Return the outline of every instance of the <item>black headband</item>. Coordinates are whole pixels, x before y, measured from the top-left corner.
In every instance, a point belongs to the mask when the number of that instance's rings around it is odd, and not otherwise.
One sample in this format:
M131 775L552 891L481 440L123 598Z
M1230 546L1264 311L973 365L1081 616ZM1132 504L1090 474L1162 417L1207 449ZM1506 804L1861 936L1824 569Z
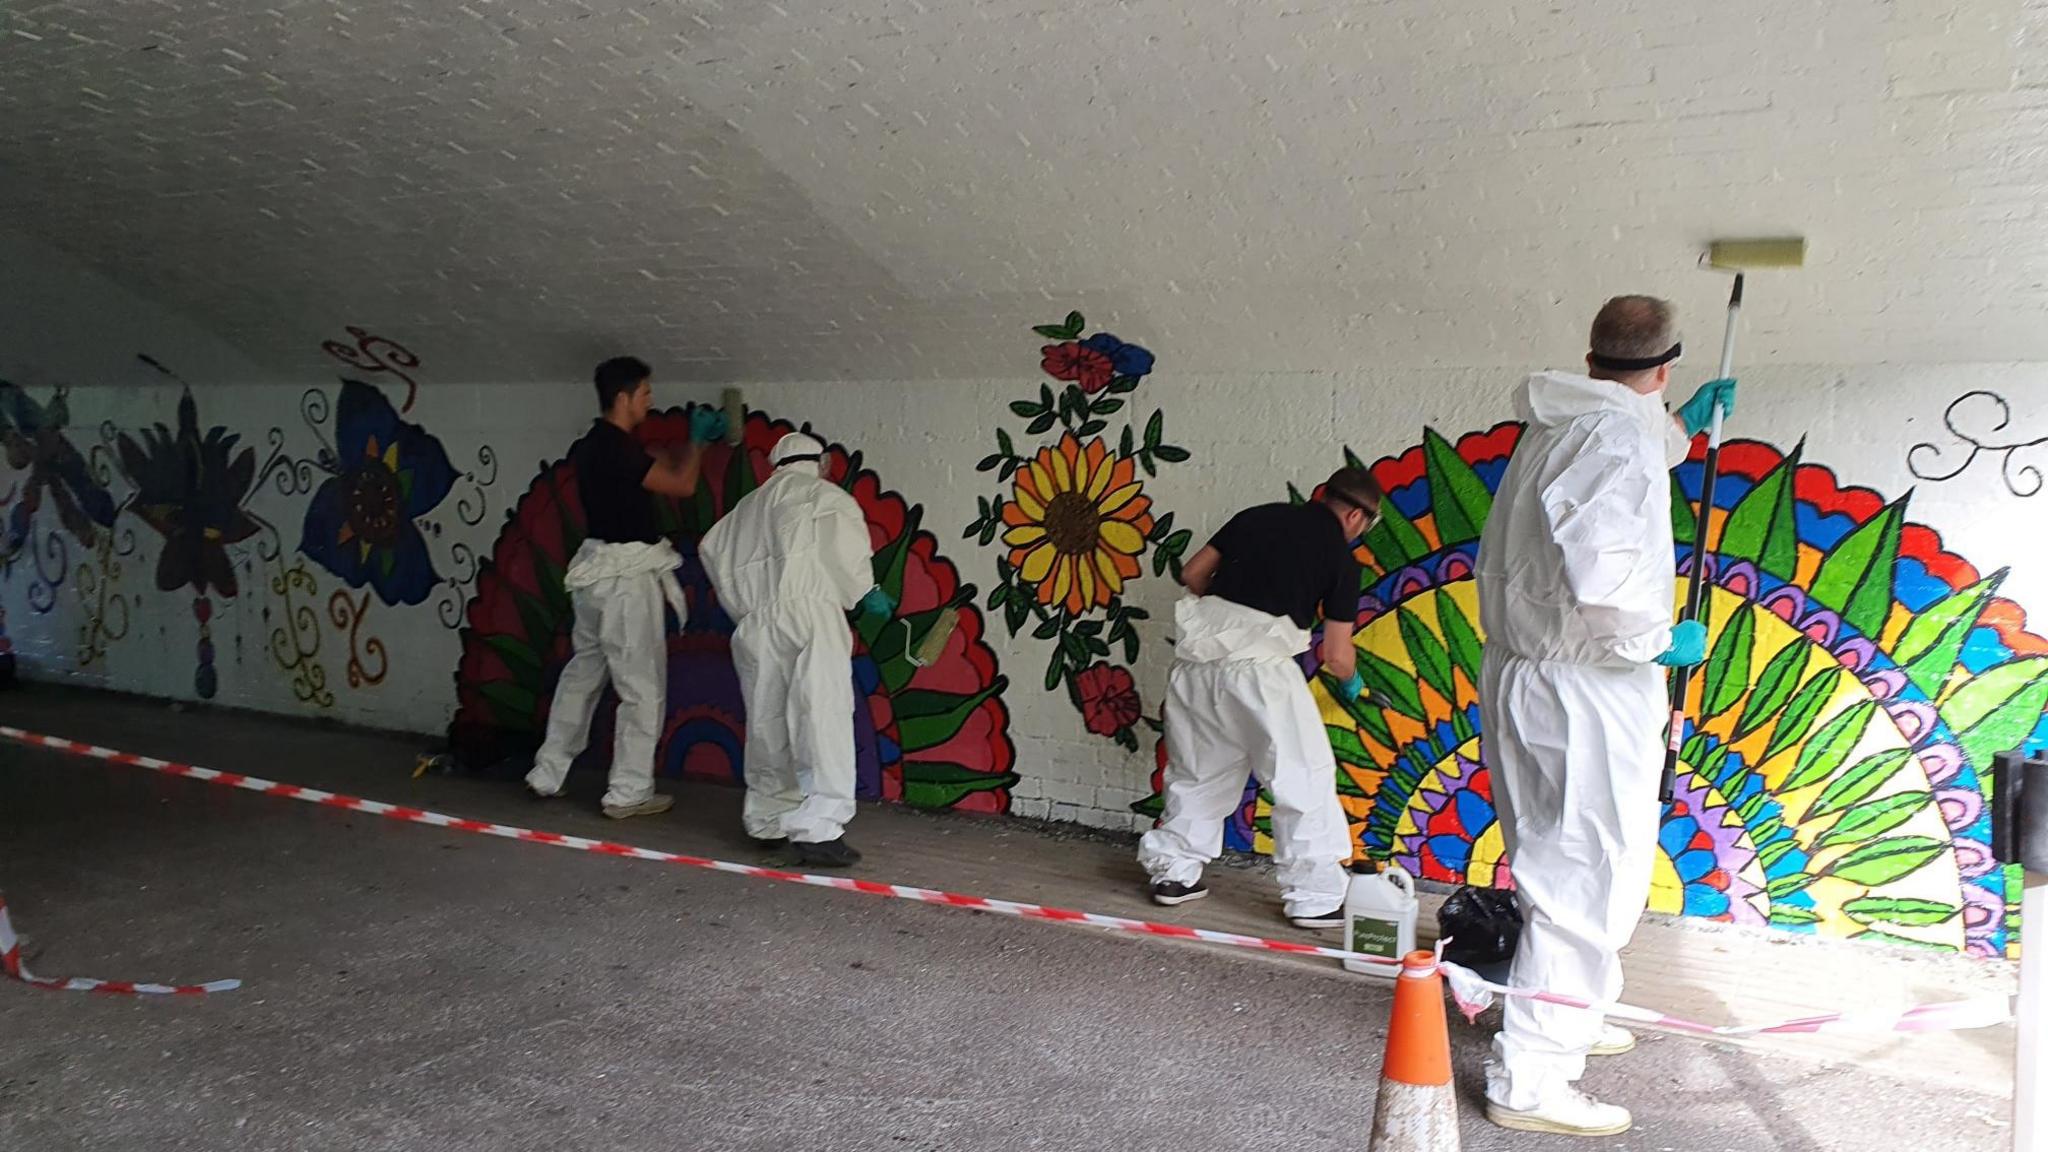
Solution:
M1587 353L1586 359L1597 369L1607 369L1611 371L1649 371L1670 363L1686 350L1686 344L1671 344L1660 357L1637 357L1631 361L1622 357L1607 357L1598 353Z
M817 453L784 456L775 466L780 467L799 462L812 461L818 461L822 460L822 455Z
M1610 371L1623 372L1637 372L1656 368L1678 359L1682 352L1682 343L1675 343L1661 355L1641 358L1623 358L1607 356L1596 351L1589 353L1589 362L1595 367Z

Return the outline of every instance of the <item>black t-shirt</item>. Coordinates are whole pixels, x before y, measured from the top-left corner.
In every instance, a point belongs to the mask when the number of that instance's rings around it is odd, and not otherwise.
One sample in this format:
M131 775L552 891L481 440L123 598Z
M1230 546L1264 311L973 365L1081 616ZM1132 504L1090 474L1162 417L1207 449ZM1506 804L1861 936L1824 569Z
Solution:
M632 435L606 420L599 419L571 451L589 538L610 543L652 543L661 539L655 525L653 496L641 485L654 460Z
M1313 502L1300 504L1274 503L1238 512L1209 543L1222 557L1207 593L1272 615L1290 617L1299 627L1313 628L1319 607L1324 618L1355 622L1360 599L1361 566L1344 536L1339 518L1325 505Z

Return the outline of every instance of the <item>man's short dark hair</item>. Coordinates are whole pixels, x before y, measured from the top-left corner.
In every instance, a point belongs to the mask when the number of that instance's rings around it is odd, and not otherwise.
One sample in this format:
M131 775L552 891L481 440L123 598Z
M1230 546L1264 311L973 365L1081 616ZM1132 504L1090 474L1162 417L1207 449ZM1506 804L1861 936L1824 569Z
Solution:
M1675 312L1669 303L1661 299L1643 295L1625 295L1612 298L1603 306L1593 322L1589 336L1590 351L1596 355L1622 360L1638 360L1662 356L1677 340Z
M601 412L609 412L620 395L629 394L651 376L651 367L636 357L622 356L609 359L598 365L594 374L594 383Z
M1322 497L1325 503L1339 503L1362 511L1370 518L1377 517L1383 497L1381 488L1368 472L1359 468L1346 467L1333 472L1325 484Z

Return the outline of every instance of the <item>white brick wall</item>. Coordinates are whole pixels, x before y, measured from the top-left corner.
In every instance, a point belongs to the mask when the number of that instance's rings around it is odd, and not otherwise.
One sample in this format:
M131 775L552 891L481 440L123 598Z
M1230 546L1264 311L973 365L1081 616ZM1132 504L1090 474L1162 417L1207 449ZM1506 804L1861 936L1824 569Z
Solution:
M463 465L490 444L503 464L484 528L450 527L434 548L484 547L505 505L583 423L588 365L625 349L657 364L665 403L744 381L754 407L815 425L865 453L886 484L923 503L944 552L986 589L994 556L958 539L984 479L972 471L1007 400L1037 387L1034 324L1074 309L1161 356L1145 394L1196 457L1147 489L1200 536L1236 507L1316 480L1349 444L1368 459L1413 444L1426 424L1455 435L1508 417L1505 390L1523 369L1575 360L1588 311L1613 291L1650 290L1677 298L1690 320L1689 384L1710 367L1724 281L1689 270L1710 235L1806 232L1810 266L1754 279L1736 433L1764 435L1891 497L1915 485L1904 458L1961 392L1990 387L2014 402L2017 435L2048 436L2048 243L2044 4L2000 2L1661 5L1480 0L1282 6L1038 0L829 0L807 5L355 1L260 11L185 3L71 1L0 10L0 372L36 392L71 383L74 428L171 422L176 394L132 358L148 351L199 385L201 416L257 442L274 426L304 451L299 393L337 375L318 345L352 323L401 339L426 361L417 416ZM1035 691L1044 652L998 635L1022 771L1015 811L1125 827L1151 764L1085 733L1067 701ZM2048 613L2038 505L2007 493L1987 460L1955 482L1919 485L1912 511L1981 568L2014 567L2006 594ZM147 553L127 568L135 618L91 678L140 691L190 695L190 604L153 591ZM389 681L337 696L336 715L429 732L447 718L454 637L435 627L391 627ZM267 656L264 595L226 605L215 627L224 700L287 711L299 707ZM0 586L15 644L41 675L72 675L82 611L75 579L38 615L20 561ZM1163 683L1169 587L1147 577L1132 598L1153 612L1138 680L1151 697ZM294 502L266 490L256 510L289 526Z

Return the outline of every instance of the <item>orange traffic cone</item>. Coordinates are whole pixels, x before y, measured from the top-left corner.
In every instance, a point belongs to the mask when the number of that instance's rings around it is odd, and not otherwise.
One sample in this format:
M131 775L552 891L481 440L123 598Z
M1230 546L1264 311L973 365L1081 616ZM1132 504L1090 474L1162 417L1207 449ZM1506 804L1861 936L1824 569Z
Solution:
M1460 1135L1452 1076L1442 979L1435 954L1419 950L1406 956L1396 985L1392 1015L1368 1152L1458 1152Z

